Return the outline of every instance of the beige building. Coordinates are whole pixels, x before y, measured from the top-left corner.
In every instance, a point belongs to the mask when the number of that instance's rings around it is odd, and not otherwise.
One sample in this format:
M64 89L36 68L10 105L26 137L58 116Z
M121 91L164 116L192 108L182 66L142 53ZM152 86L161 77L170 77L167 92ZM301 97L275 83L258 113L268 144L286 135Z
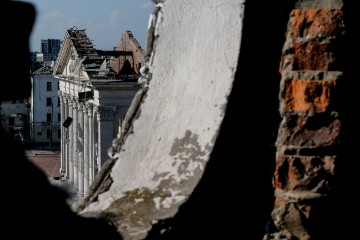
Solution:
M59 79L59 89L58 94L60 98L62 128L61 133L61 171L64 175L78 190L79 195L87 196L89 186L105 161L109 159L108 152L113 140L117 136L120 124L128 109L135 94L140 87L138 82L139 72L144 60L144 52L130 31L124 32L117 47L109 51L98 50L94 48L92 42L87 36L85 30L80 30L75 27L67 30L53 72L54 76Z

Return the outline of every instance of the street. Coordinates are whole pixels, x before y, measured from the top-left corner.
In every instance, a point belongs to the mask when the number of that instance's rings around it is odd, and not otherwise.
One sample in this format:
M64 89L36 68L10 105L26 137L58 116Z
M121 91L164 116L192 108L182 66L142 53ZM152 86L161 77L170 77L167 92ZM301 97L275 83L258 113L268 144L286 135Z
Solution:
M61 164L60 155L60 151L56 150L57 151L49 150L30 150L25 151L27 158L32 162L45 173L48 177L50 183L63 189L68 192L69 196L68 203L74 210L78 204L78 203L81 198L77 193L76 189L74 189L73 185L61 177L60 168Z
M38 167L48 176L50 180L55 179L53 180L57 180L61 178L60 167L60 151L38 150L26 150L26 155L31 162L32 162Z

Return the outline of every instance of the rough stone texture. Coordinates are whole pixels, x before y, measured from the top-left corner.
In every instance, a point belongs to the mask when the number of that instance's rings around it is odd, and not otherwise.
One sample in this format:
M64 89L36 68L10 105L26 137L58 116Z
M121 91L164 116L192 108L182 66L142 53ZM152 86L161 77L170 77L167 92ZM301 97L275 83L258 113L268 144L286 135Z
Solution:
M287 191L299 192L302 191L310 191L313 193L324 193L326 194L329 190L329 186L334 174L335 164L335 157L329 156L320 157L312 156L289 156L278 154L276 163L277 161L274 177L274 182L275 188Z
M342 7L343 5L343 0L301 0L296 2L296 8L301 9L337 9Z
M343 16L342 11L338 9L295 9L290 23L291 27L289 30L289 36L292 38L312 38L331 37L335 37L340 34L344 31L344 27ZM326 24L330 22L333 24Z
M298 148L317 148L331 146L336 146L339 142L341 123L341 121L334 116L329 117L324 114L316 114L318 115L311 116L291 115L284 117L282 122L280 125L276 145L277 143L278 150L285 146L295 146Z
M279 239L289 239L293 240L298 239L305 240L309 240L310 236L306 228L306 218L308 217L310 208L306 206L292 202L281 202L281 204L275 206L272 215L275 220L275 224L280 228L280 233L285 232L287 234Z
M294 9L290 15L287 33L282 53L280 71L282 75L280 87L280 112L283 118L279 128L276 144L277 150L277 156L273 182L275 190L275 199L272 217L276 230L264 236L264 239L278 239L280 233L288 233L280 239L297 239L302 240L315 239L319 236L326 236L320 224L315 224L320 212L327 210L327 199L333 194L333 187L336 183L335 179L337 155L339 154L341 142L341 109L339 105L338 91L340 83L344 80L340 71L344 69L343 60L341 52L345 50L339 46L344 38L345 27L342 9L337 7L336 1L299 1L297 7L302 9ZM328 9L329 5L335 9ZM326 202L322 205L318 202Z
M336 81L324 81L302 80L292 80L294 81L288 82L285 90L284 105L284 110L303 111L311 111L324 112L329 110L332 106L332 101L336 86Z
M332 66L335 65L335 59L333 49L333 44L325 42L304 42L294 42L293 46L294 56L294 63L293 70L323 70L325 71L330 70L337 70Z
M344 24L342 11L339 9L294 9L290 15L288 27L286 35L287 37L284 44L282 60L280 66L283 67L290 65L292 70L309 70L338 71L343 67L342 65L343 57L341 48L337 47L342 44L342 38L337 37L344 34L345 25Z

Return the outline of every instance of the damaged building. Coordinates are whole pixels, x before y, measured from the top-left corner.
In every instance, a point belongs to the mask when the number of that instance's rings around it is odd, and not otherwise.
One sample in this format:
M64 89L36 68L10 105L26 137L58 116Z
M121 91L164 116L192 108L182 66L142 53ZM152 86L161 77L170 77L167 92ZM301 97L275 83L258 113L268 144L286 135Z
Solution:
M131 31L126 31L122 36L118 45L112 50L97 50L84 30L74 27L67 30L53 71L54 76L59 79L59 87L58 94L60 98L62 131L61 136L61 171L64 175L74 186L80 196L86 196L89 187L105 161L109 158L107 150L119 131L119 127L128 109L133 98L140 86L138 82L139 72L144 60L144 51L134 37Z

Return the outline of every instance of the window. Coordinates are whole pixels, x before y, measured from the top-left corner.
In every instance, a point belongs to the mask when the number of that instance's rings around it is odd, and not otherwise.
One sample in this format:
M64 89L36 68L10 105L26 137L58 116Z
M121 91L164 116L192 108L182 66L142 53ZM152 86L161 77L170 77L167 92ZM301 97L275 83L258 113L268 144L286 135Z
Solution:
M52 86L51 82L47 82L47 91L51 91L52 90Z
M60 106L60 97L58 97L58 105L56 106Z
M47 122L52 122L51 115L51 113L47 113Z
M38 137L39 136L42 136L42 132L37 132Z
M58 113L58 121L61 121L61 115L62 114Z
M58 129L58 138L61 138L61 131L62 130Z
M24 103L24 99L19 99L19 103Z
M16 104L17 102L17 100L16 99L12 99L11 102L12 104Z
M47 139L50 139L51 133L51 131L49 130L47 130Z
M52 104L52 98L48 97L47 99L46 106L51 106Z

